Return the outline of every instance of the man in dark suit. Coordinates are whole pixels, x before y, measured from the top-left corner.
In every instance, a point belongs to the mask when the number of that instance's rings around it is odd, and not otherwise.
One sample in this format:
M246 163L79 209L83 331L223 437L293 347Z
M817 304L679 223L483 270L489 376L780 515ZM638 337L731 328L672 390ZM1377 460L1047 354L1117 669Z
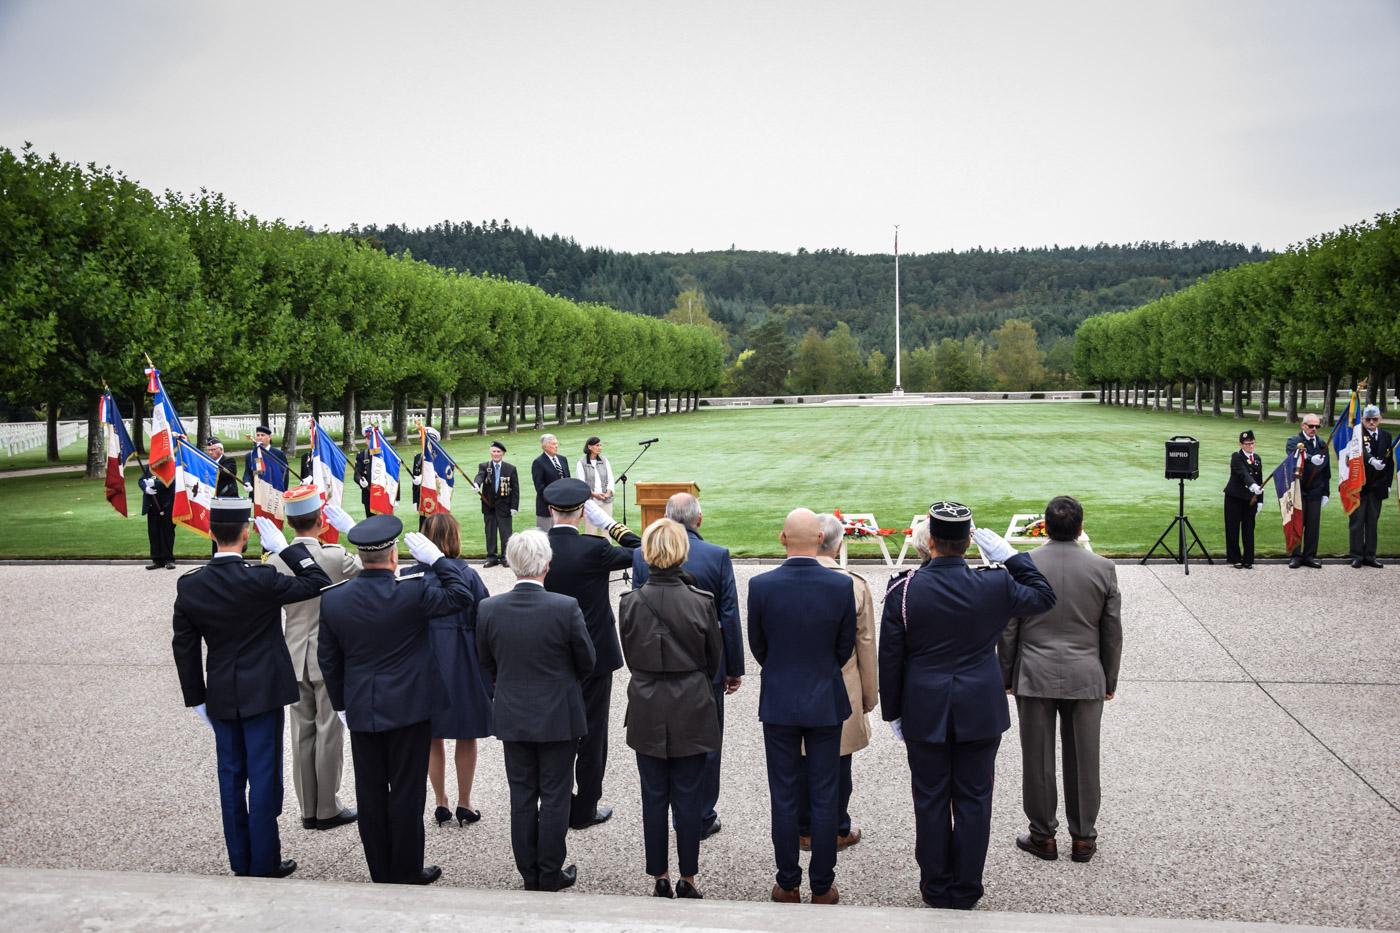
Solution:
M285 877L297 868L294 860L282 860L277 820L282 810L283 707L297 700L296 678L282 631L282 606L315 597L331 581L301 544L288 545L270 521L264 543L280 550L294 576L285 576L270 566L242 561L248 541L251 504L247 499L214 499L210 510L211 530L220 550L208 564L184 574L178 581L174 607L172 648L186 707L192 706L215 733L223 828L231 867L237 875ZM207 666L201 656L201 640L207 645Z
M1238 569L1252 569L1254 555L1254 533L1256 517L1262 509L1263 478L1262 465L1255 452L1256 441L1252 429L1239 433L1240 450L1231 455L1229 480L1223 490L1227 561Z
M370 490L372 474L372 456L367 448L356 452L353 468L353 479L360 488L361 500L366 519L373 515L370 505L371 497ZM367 442L373 432L373 428L364 428L364 434Z
M547 487L558 480L571 477L570 468L566 457L558 453L558 441L554 434L544 434L541 438L542 454L532 462L531 471L532 479L536 492L535 514L538 529L549 531L551 526L551 518L548 504L543 494Z
M139 484L143 492L142 503L142 513L147 519L148 542L151 563L146 566L147 570L163 569L175 569L173 550L175 534L173 515L175 491L173 484L168 485L153 473L143 477Z
M580 683L594 670L595 650L576 599L544 590L543 583L551 558L549 538L534 528L511 538L507 550L508 564L518 580L513 591L481 601L475 635L480 666L494 682L494 730L501 741L511 799L511 841L516 864L527 890L556 891L574 884L578 873L575 865L564 867L574 759L580 738L588 728Z
M694 578L696 586L710 593L714 598L723 640L723 652L719 668L712 683L723 736L723 698L740 688L744 671L743 637L737 602L737 592L731 558L727 549L705 541L698 532L703 519L699 500L689 493L678 493L666 501L665 517L684 525L689 539L689 553L682 567ZM721 748L707 754L701 791L703 809L702 840L720 831L721 823L715 808L719 796ZM632 587L637 590L648 581L649 571L641 550L633 551Z
M428 638L429 620L461 612L473 605L473 594L466 576L422 534L410 533L405 539L413 558L432 567L438 586L424 573L398 580L396 542L403 523L392 515L374 516L352 527L347 538L356 545L364 570L356 577L322 593L317 653L322 676L332 704L350 731L359 815L358 826L372 880L379 883L430 884L442 876L439 866L424 867L424 814L432 716L448 707L450 701Z
M1060 718L1066 813L1074 862L1088 862L1096 852L1096 823L1100 802L1100 734L1104 703L1115 696L1122 652L1121 598L1113 562L1082 549L1077 542L1083 527L1083 507L1071 496L1059 496L1046 505L1045 522L1050 540L1027 555L1054 590L1057 604L1047 613L1009 621L997 648L1005 691L1016 698L1023 765L1023 803L1030 831L1017 837L1017 847L1045 860L1057 859L1055 753L1056 717Z
M239 497L243 491L242 485L239 481L236 462L233 457L225 455L222 441L216 436L210 436L206 442L206 454L220 466L216 487L215 496L219 498L228 498Z
M286 491L288 478L287 470L288 464L285 453L279 448L271 447L271 428L260 424L255 430L255 447L244 456L245 466L243 477L243 483L251 489L254 477L258 473L257 458L260 450L263 457L269 457L276 460L283 467L283 475L279 490Z
M586 503L593 502L587 483L570 477L553 482L545 493L553 524L548 536L553 555L544 585L548 591L574 597L578 602L596 653L592 674L581 683L588 730L578 744L576 771L577 791L571 803L570 826L578 830L600 823L612 816L611 808L599 807L606 764L607 740L613 672L622 666L622 655L608 589L611 572L632 566L632 550L640 546L640 539L599 509L590 512L590 519L623 546L615 547L603 537L580 534L579 529Z
M499 441L491 441L490 461L481 463L474 481L484 496L481 507L484 519L487 558L483 566L492 567L500 564L513 530L513 517L519 509L519 481L517 468L503 459L507 447Z
M883 717L906 743L915 806L916 856L921 871L920 894L928 906L970 910L983 895L982 876L988 844L995 759L1002 734L1009 728L1009 716L995 648L1010 618L1045 613L1055 605L1056 596L1029 556L1018 553L1000 537L984 528L971 532L971 510L956 502L937 502L930 509L929 529L932 560L912 574L898 579L885 596L879 644L879 695ZM985 559L1005 565L972 570L964 559L971 533Z
M852 710L841 671L856 643L857 614L851 580L824 567L815 559L823 536L816 513L802 507L788 514L780 537L789 558L781 567L751 579L747 602L750 646L762 670L758 715L763 725L771 808L772 835L777 871L771 897L776 902L800 903L800 882L797 774L806 767L811 811L811 859L808 872L812 903L833 904L840 898L834 880L837 845L841 730Z
M1360 491L1358 504L1349 516L1349 548L1353 568L1369 567L1382 568L1383 564L1377 560L1377 529L1380 510L1389 493L1394 476L1394 451L1390 434L1379 427L1380 413L1378 406L1368 405L1362 413L1362 458L1365 477L1363 486Z
M1300 444L1304 450L1300 487L1302 492L1304 529L1303 541L1292 553L1289 568L1294 569L1304 566L1320 569L1322 565L1316 559L1321 509L1329 502L1330 480L1330 465L1326 442L1318 433L1320 419L1318 415L1310 413L1303 416L1301 433L1290 438L1286 446L1286 455L1291 461Z

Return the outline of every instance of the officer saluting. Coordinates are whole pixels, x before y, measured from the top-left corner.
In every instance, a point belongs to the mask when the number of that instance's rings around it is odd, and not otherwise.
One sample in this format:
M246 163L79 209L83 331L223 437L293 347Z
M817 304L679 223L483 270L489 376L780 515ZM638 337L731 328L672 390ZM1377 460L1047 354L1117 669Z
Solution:
M259 530L266 543L278 548L294 576L284 576L271 566L245 562L240 558L248 543L251 503L245 499L216 498L210 507L211 531L219 549L209 563L180 577L173 612L173 653L185 701L215 733L223 826L231 869L238 875L285 877L297 868L294 860L281 858L277 819L282 809L283 707L297 700L298 688L281 626L281 606L314 597L331 581L301 544L288 546L271 522L261 518ZM207 644L207 686L201 656L201 641Z
M1010 618L1045 613L1056 604L1054 591L1028 555L1018 553L1001 537L985 529L972 530L972 510L956 502L937 502L929 510L930 548L934 559L913 573L896 581L885 596L879 647L879 694L883 716L906 743L915 806L916 846L922 899L932 907L971 909L983 894L982 876L989 839L994 766L1001 735L1010 725L996 646ZM964 558L972 537L985 558L1004 563L1004 568L970 568Z
M433 575L418 574L397 579L398 554L395 545L403 523L393 515L377 515L348 529L348 540L357 546L363 569L358 577L324 591L321 598L318 659L327 692L350 731L359 815L358 826L372 880L378 883L430 884L442 876L439 866L424 867L424 815L431 736L431 717L447 708L450 702L428 636L428 620L472 609L474 596L464 572L423 535L412 532L405 539L413 558L432 567Z

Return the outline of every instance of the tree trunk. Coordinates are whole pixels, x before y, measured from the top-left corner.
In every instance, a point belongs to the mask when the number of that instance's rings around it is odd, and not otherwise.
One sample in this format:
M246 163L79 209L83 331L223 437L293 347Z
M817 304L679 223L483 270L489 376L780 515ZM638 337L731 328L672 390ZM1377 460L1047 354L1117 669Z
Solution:
M451 393L452 407L452 425L453 429L460 429L460 411L461 407L460 402L460 390L455 390Z
M201 391L196 395L197 409L197 440L201 450L208 445L208 438L212 435L211 424L210 397L209 391Z
M270 419L269 394L264 391L259 396L259 423L267 426Z
M1221 378L1217 375L1211 375L1212 416L1217 417L1221 416L1222 412L1222 405L1223 383Z
M556 397L556 421L559 426L567 426L569 417L569 413L572 403L572 390L562 390Z
M585 385L581 391L580 402L581 418L580 423L586 426L589 422L589 387Z
M509 401L503 400L503 405L507 405L509 409L508 434L514 434L518 433L518 418L519 412L516 401L519 394L518 390L512 389L507 392L506 399Z
M638 394L633 392L631 396L630 417L632 420L636 420L638 416L637 414L638 410Z
M620 422L622 415L622 411L623 407L622 402L622 392L619 390L616 394L614 402L614 422Z
M1269 391L1271 379L1271 375L1265 375L1262 381L1262 385L1259 408L1259 414L1258 421L1265 422L1269 420Z
M356 440L359 436L356 425L354 408L355 394L352 388L347 387L341 395L340 413L342 420L342 438L340 446L344 452L354 452Z
M1241 380L1237 379L1232 382L1234 418L1240 419L1244 418L1243 397L1243 388Z
M1166 411L1170 413L1174 412L1174 405L1175 385L1175 381L1168 381L1166 388Z
M284 380L283 385L286 391L286 401L284 433L281 448L290 462L297 450L297 430L305 376L297 375Z
M408 428L408 400L406 391L396 391L393 396L391 415L391 426L395 439L394 443L403 444L407 442Z
M671 414L671 398L668 390L663 392L665 399L665 414Z
M321 417L322 410L321 403L321 395L312 395L312 417L318 424Z
M1279 384L1279 396L1278 407L1280 411L1286 410L1287 404L1287 394L1288 380L1284 379L1280 379Z
M479 395L476 436L486 436L487 432L487 426L486 422L487 412L488 396L486 391L482 390Z
M1198 375L1194 380L1194 412L1197 416L1203 414L1202 395L1202 381Z
M1368 372L1365 402L1367 405L1376 404L1378 376L1378 368L1373 364Z
M540 430L544 427L543 398L543 394L535 394L533 398L534 412L534 419L533 430Z
M59 459L58 432L58 415L59 409L57 393L50 393L46 400L46 461L56 463Z
M441 414L439 428L439 432L441 440L445 441L451 438L451 428L448 423L449 396L448 393L443 393L440 398L441 406Z
M133 415L130 433L136 454L146 455L144 424L144 393L138 392L130 396L133 406Z
M609 394L606 390L599 395L597 406L597 413L596 420L601 423L604 419L605 405Z
M1287 423L1297 423L1299 419L1299 400L1300 380L1296 377L1290 380L1289 400L1286 419Z
M87 410L87 452L85 472L85 478L95 478L105 475L106 446L104 433L101 429L100 421L104 392L95 391L89 395Z
M352 447L355 441L363 437L362 408L360 396L352 392L352 401L354 409L354 436L352 439Z

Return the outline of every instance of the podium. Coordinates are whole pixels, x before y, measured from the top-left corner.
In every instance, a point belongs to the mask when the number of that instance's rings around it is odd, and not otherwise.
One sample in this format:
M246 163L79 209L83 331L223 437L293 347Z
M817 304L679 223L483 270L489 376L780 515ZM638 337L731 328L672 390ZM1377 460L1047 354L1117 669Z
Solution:
M641 510L642 518L640 527L634 530L639 534L654 521L664 517L666 504L670 497L679 493L688 493L699 498L700 490L698 484L691 482L640 482L635 484L636 502Z

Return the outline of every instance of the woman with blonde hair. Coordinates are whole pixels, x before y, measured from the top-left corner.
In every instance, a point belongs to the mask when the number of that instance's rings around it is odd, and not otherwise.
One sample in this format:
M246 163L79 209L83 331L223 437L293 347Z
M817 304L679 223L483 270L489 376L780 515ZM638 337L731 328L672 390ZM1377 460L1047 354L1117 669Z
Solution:
M690 545L684 526L669 519L658 519L642 535L642 553L650 571L647 583L621 597L619 631L623 653L631 673L626 718L627 744L636 751L640 774L647 873L655 879L654 895L661 897L701 898L695 879L703 819L702 786L706 754L721 747L718 711L711 683L721 661L722 639L713 596L684 581L682 567ZM669 871L669 811L674 819L680 879L672 892Z

